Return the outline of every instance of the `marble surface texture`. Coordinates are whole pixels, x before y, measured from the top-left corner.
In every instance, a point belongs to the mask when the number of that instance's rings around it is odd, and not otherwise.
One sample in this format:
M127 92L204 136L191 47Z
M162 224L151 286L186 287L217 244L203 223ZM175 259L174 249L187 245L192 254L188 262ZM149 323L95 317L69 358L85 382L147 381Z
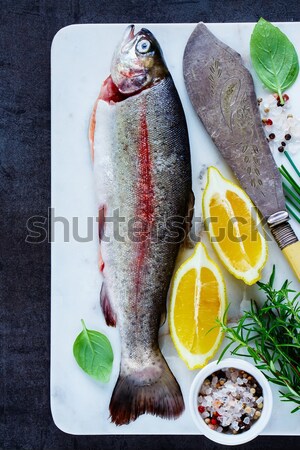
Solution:
M74 25L60 30L53 40L51 57L52 147L52 205L55 217L63 216L70 221L70 242L64 242L64 228L58 220L55 226L55 238L52 244L51 325L51 409L55 424L63 431L74 434L198 434L197 430L192 421L188 406L189 387L196 373L189 371L177 355L169 336L167 324L161 329L160 346L173 372L181 385L186 405L185 413L177 421L167 421L146 414L130 425L117 428L108 418L108 405L119 371L120 347L118 330L106 327L99 305L99 292L102 280L97 269L97 234L95 220L89 224L90 236L89 242L79 242L74 237L78 217L78 234L82 237L86 236L88 218L95 218L96 206L87 134L90 113L102 82L110 72L111 55L125 28L124 24L112 25ZM195 215L199 218L203 185L206 180L206 169L210 164L218 167L224 175L233 180L233 176L203 128L191 105L184 87L181 64L185 44L195 25L191 24L142 24L153 32L160 43L183 104L188 124L192 156L193 188L195 195ZM77 366L72 354L72 345L81 328L80 318L85 319L86 327L104 332L111 341L115 356L114 367L110 382L105 385L92 380ZM249 41L253 24L208 24L209 29L219 38L242 54L246 66L250 67L249 52ZM274 394L274 406L272 418L263 434L300 434L299 418L289 414L290 405L278 402L277 388L273 388ZM232 305L231 318L237 316L242 297L261 299L261 295L255 286L245 288L243 283L233 278L219 263L228 288L228 298ZM294 282L295 290L300 287L275 242L269 242L269 260L263 272L263 280L268 278L273 263L276 262L277 271L276 286L288 278ZM281 23L281 28L294 42L300 55L299 23ZM289 91L292 112L300 117L300 79ZM263 90L259 81L254 78L258 96L266 96L267 92ZM201 238L206 243L210 255L217 260L208 242L206 234L202 233ZM294 220L290 221L300 239L300 228ZM277 164L281 163L284 157L276 153ZM296 158L300 165L300 148Z

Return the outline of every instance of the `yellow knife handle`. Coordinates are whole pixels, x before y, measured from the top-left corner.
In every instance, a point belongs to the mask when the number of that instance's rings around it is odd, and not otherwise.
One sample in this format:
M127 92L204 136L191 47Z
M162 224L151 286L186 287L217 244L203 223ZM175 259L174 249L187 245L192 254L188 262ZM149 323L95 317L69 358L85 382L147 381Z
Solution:
M300 242L297 237L287 220L277 225L270 227L272 233L277 243L290 264L300 282Z
M300 282L300 241L297 241L297 242L287 246L282 250L283 254L284 254L299 280Z

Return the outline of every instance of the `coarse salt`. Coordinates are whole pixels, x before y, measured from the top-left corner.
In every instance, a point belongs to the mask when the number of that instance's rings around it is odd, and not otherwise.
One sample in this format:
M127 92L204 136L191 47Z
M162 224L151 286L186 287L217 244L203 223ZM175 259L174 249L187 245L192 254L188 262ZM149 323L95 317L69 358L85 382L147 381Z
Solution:
M257 405L263 402L263 397L262 396L260 397L256 400L256 403Z
M219 384L218 372L201 386L198 401L199 405L205 407L205 411L201 413L202 420L209 419L213 422L213 429L219 432L230 433L238 433L247 430L255 420L259 417L253 418L258 409L262 409L263 403L263 395L256 399L255 393L261 389L254 378L236 369L227 368L219 372L223 375L226 374L227 378L223 384Z

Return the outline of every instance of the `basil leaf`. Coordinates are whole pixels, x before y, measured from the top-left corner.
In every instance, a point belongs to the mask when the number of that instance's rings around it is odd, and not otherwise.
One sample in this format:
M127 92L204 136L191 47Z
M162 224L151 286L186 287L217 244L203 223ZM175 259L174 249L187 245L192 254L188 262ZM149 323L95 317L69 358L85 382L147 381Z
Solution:
M274 92L278 93L281 104L285 104L281 94L296 81L299 71L299 63L297 54L293 45L285 34L269 22L261 18L255 26L251 36L250 45L250 52L253 66L258 76L265 86Z
M107 337L99 332L87 329L83 320L80 320L83 326L83 330L77 337L73 346L73 354L79 366L89 375L93 378L104 383L109 381L112 369L113 359L113 353L111 345Z

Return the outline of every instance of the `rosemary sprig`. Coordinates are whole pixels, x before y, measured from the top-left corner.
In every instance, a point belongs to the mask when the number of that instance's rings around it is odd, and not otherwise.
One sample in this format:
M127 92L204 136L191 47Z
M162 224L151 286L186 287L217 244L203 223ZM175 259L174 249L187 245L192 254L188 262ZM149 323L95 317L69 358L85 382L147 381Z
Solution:
M300 294L290 288L287 280L278 291L273 287L275 276L275 265L268 283L257 282L259 288L266 293L266 301L260 309L253 300L251 303L251 310L245 312L236 326L231 327L226 324L227 310L222 320L218 322L230 342L219 357L219 361L228 349L234 347L231 351L232 355L252 357L257 367L263 371L270 382L277 384L283 388L280 392L281 400L292 402L296 405L292 412L300 411ZM245 353L239 353L244 349Z

